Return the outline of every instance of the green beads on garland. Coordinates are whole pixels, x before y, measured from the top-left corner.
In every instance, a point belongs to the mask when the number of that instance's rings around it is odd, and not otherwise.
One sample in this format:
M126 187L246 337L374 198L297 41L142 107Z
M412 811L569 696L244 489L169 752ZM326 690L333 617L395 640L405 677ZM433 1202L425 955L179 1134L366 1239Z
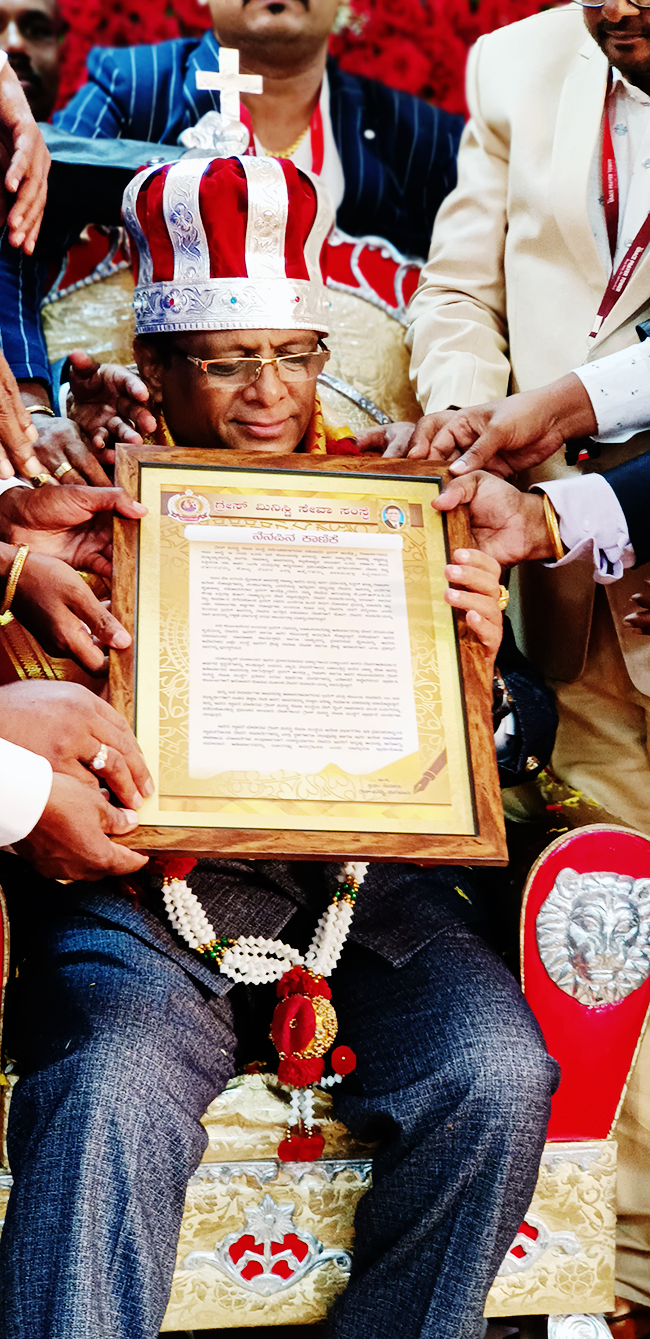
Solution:
M220 964L226 950L236 944L237 940L227 937L213 939L207 944L199 946L199 951L205 956Z
M346 898L353 906L356 901L358 890L358 884L356 880L351 880L347 879L339 884L338 888L333 895L333 901L337 902Z

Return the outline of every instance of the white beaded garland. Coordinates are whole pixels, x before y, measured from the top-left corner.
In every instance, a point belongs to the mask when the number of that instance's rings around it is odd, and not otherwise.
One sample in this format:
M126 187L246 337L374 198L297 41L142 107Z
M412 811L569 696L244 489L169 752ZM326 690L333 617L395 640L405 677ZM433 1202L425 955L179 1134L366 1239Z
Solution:
M311 1088L299 1090L302 1122L309 1131L314 1126L314 1096Z
M297 1089L291 1090L290 1107L290 1114L288 1123L290 1128L300 1124L301 1116L301 1091Z
M332 1087L336 1084L342 1082L343 1075L338 1074L334 1074L322 1078L317 1085L324 1088Z
M248 984L259 984L277 981L294 965L303 965L315 975L329 976L337 963L349 931L354 909L353 904L344 897L331 903L320 918L311 944L304 958L297 950L281 941L245 935L223 950L218 969L233 981ZM218 937L200 902L185 880L172 879L163 885L163 897L165 908L172 925L191 948L198 950ZM341 884L353 878L359 887L366 876L368 864L348 861L338 873L337 880Z
M312 941L304 957L297 950L281 941L252 936L243 936L220 950L219 971L234 981L247 984L260 984L279 980L293 966L302 965L316 976L329 976L337 963L349 931L354 909L353 902L345 894L331 902L319 919ZM163 899L166 912L173 927L193 950L203 950L217 940L216 932L207 917L201 904L184 879L172 879L163 883ZM312 1088L291 1090L288 1130L303 1129L310 1134L314 1125L314 1096ZM360 887L367 873L368 863L346 862L336 875L338 883L354 882ZM333 1074L322 1078L317 1086L327 1089L342 1081L342 1074Z

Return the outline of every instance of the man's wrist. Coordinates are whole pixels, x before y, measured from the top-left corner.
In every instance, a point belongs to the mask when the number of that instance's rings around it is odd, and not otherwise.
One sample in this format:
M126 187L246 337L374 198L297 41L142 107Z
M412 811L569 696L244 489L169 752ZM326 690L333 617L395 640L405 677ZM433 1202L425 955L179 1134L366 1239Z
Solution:
M587 390L578 376L572 371L548 388L548 405L553 413L557 427L565 440L589 436L597 432L598 426L593 406Z
M20 502L17 503L17 489L21 495L26 490L20 486L22 481L17 480L14 487L0 488L0 545L5 548L14 546L15 529L17 524L24 529L25 523L20 521ZM34 491L28 484L27 487L30 493Z
M524 558L531 560L547 560L555 558L554 544L546 520L543 495L538 492L531 492L523 496L523 514L522 518L524 527L525 549Z
M7 580L16 557L18 550L17 546L0 542L0 604L1 604Z
M46 386L41 381L19 380L18 385L23 403L27 409L32 409L37 410L41 408L52 412L51 402L49 392Z

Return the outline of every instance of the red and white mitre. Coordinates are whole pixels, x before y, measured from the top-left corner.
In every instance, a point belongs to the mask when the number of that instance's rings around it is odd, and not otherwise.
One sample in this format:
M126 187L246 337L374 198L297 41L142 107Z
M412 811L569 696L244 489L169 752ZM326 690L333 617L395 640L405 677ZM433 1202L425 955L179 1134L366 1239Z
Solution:
M334 217L330 196L318 180L295 166L291 161L242 156L225 158L183 158L175 163L145 168L128 184L123 201L123 218L130 236L136 286L134 302L137 335L190 330L285 329L329 331L329 306L321 254Z

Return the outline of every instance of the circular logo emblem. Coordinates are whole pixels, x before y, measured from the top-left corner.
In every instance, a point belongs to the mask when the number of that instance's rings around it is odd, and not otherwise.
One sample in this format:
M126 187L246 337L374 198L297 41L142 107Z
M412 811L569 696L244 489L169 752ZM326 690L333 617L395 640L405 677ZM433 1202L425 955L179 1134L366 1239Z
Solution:
M167 506L168 514L179 521L186 523L191 523L210 516L210 508L208 500L201 495L196 495L188 488L185 492L173 495L169 500Z

